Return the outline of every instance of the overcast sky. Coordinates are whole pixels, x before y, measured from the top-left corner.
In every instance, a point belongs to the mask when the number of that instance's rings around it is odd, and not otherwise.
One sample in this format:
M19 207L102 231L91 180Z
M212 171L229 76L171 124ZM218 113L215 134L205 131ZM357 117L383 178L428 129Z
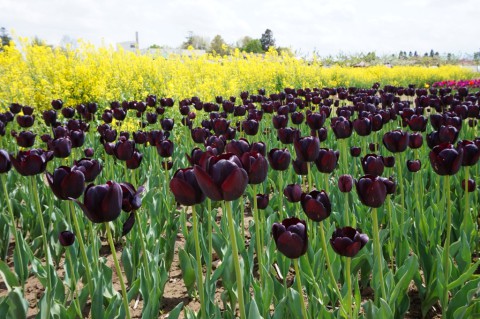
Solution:
M83 39L95 44L112 44L135 39L135 31L139 32L140 49L154 44L178 47L191 31L210 40L219 33L227 43L233 44L246 35L258 39L267 28L272 30L277 45L289 47L301 54L307 54L315 51L321 55L344 53L354 53L374 51L378 54L417 51L422 54L433 49L441 53L471 53L480 50L480 6L477 0L396 0L319 0L315 1L297 0L292 1L212 0L201 1L189 0L165 1L126 0L0 0L0 25L16 36L37 37L57 46L67 36L72 39Z

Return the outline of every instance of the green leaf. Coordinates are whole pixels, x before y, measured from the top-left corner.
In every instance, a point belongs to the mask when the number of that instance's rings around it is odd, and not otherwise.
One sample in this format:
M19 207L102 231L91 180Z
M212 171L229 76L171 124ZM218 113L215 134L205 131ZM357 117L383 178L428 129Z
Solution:
M179 315L180 315L181 311L183 308L183 302L180 302L175 308L170 311L168 315L168 319L178 319Z
M27 316L28 304L27 300L23 296L22 289L19 287L14 287L8 294L7 302L9 306L8 309L8 317L18 319L26 318Z
M260 314L258 307L255 301L255 299L252 299L249 306L248 316L247 316L248 318L257 319L263 319L263 318Z
M391 294L390 299L390 307L395 310L395 302L401 295L404 296L408 288L410 283L418 269L418 261L415 255L411 255L406 261L403 266L399 268L396 274L397 280L394 288Z
M476 294L480 293L480 278L471 281L467 283L454 295L449 304L447 310L446 314L446 318L468 318L464 316L465 312L472 301L475 295Z
M20 285L16 274L11 271L8 266L4 261L0 260L0 273L7 287L8 291L11 291L13 287L21 286Z
M470 268L454 281L450 283L449 282L448 289L449 291L452 290L461 285L465 282L471 278L480 265L480 260L476 260L478 261L474 264L470 266Z
M180 267L182 271L182 275L184 282L185 285L189 294L191 294L193 290L195 284L196 278L195 273L195 269L193 265L193 260L192 262L193 257L188 254L184 249L180 249L179 251L179 255Z

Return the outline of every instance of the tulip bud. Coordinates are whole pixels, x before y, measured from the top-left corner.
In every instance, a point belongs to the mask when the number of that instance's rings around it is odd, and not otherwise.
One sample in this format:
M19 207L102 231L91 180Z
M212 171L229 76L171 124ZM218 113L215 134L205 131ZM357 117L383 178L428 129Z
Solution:
M334 231L330 240L330 243L334 251L338 254L342 256L349 257L354 257L367 243L369 239L367 235L360 232L360 231L348 226L343 228L338 228Z
M294 217L285 219L280 223L274 223L272 227L272 234L278 250L283 253L286 257L294 259L300 257L306 253L308 246L307 226L305 221L304 221Z

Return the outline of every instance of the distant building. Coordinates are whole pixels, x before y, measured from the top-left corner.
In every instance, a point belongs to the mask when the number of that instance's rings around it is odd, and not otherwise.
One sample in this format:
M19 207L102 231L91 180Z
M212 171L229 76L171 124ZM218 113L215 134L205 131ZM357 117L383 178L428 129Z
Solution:
M161 56L165 58L166 58L171 55L195 56L200 56L206 54L206 50L188 50L184 49L164 48L150 48L146 49L142 49L140 50L141 54L155 56Z
M135 41L126 41L124 42L117 43L117 47L118 46L124 49L122 50L128 51L135 52L137 48L136 43Z

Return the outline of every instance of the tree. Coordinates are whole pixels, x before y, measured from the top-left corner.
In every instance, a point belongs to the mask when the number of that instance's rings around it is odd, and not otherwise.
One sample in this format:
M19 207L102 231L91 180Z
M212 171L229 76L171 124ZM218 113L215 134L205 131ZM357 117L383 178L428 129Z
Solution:
M1 45L0 46L4 46L9 45L9 44L12 39L8 34L5 27L1 27L0 30Z
M262 48L264 51L268 51L268 50L271 46L275 46L275 40L273 37L273 33L270 29L266 29L266 30L262 35L260 39L260 41Z
M210 44L210 48L209 52L211 53L215 53L224 56L222 55L227 55L229 52L229 47L224 40L220 35L216 35L213 39Z
M264 51L262 47L262 45L259 39L253 39L248 42L245 45L242 49L242 51L245 51L249 53L263 53Z
M187 38L186 36L186 41L182 43L181 48L184 49L188 49L189 47L193 47L194 49L201 50L207 50L208 44L209 41L204 37L197 35L194 34L193 31L189 31Z

